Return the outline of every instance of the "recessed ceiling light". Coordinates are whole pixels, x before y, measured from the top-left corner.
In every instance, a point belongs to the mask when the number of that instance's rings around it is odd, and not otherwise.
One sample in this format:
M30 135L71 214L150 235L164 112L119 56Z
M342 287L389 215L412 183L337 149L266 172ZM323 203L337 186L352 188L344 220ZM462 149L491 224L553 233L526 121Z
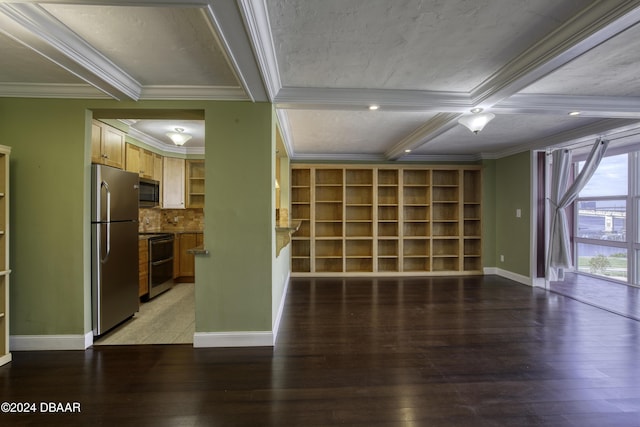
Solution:
M374 111L379 109L381 107L378 105L374 104L369 106L369 110Z
M483 111L483 109L479 107L478 107L471 109L470 112L475 114L479 113Z
M579 111L574 111L567 113L571 116L577 116L581 114L581 112Z
M409 149L405 149L405 151L404 149L405 153L409 153L413 150Z

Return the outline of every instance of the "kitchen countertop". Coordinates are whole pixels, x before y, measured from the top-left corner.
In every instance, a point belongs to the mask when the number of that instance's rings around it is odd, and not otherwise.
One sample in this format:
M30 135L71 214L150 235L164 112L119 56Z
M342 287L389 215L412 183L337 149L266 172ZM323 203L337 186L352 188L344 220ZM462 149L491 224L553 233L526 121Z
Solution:
M202 233L205 231L196 229L177 228L173 228L171 229L152 229L143 231L139 231L139 233L170 233L174 234L195 233Z
M187 253L195 255L205 255L209 254L209 251L208 250L204 248L204 245L200 245L198 246L193 248L187 249Z

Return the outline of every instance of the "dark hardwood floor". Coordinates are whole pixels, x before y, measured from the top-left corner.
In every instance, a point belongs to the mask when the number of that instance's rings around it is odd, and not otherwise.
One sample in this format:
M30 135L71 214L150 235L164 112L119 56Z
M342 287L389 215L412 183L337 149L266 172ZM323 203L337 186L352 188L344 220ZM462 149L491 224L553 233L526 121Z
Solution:
M79 402L82 413L0 414L0 425L209 426L574 426L640 426L640 322L544 290L532 288L494 276L464 278L370 279L293 279L291 283L276 348L195 349L188 345L102 346L79 352L15 352L12 363L0 368L2 402Z
M564 281L551 282L548 290L577 300L584 303L589 304L608 311L640 321L640 288L607 279L574 273L567 273Z

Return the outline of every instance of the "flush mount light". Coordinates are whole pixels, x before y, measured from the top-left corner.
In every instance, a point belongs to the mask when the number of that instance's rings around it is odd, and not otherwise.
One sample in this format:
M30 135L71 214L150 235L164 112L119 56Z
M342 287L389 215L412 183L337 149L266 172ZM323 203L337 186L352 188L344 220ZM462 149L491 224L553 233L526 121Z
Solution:
M491 113L483 113L481 108L475 108L471 110L472 114L463 116L458 119L458 123L466 127L475 134L478 134L485 126L488 123L494 118L495 118L495 114Z
M192 135L185 133L183 128L175 128L175 131L169 132L165 134L172 140L172 141L175 145L180 146L184 145L186 142L192 138Z
M571 116L577 116L581 114L581 112L579 111L574 111L567 113Z
M405 149L404 151L405 153L409 153L413 150L409 149Z
M381 107L378 105L374 104L369 106L369 110L374 111L379 109Z

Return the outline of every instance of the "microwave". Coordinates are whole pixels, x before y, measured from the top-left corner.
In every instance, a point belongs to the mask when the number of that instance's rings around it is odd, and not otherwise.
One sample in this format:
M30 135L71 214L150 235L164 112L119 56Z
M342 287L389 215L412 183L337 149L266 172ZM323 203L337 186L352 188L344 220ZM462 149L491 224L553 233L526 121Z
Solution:
M160 202L160 183L154 180L143 178L139 178L139 207L155 207L159 206Z

